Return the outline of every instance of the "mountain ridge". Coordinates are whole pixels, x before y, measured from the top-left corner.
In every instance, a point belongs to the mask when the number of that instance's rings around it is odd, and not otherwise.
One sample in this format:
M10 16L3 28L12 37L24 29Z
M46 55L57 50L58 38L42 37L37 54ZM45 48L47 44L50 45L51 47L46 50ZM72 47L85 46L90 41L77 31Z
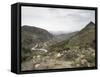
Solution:
M81 31L74 36L72 36L74 37L70 39L69 43L70 45L72 41L73 43L71 44L76 45L80 45L81 46L83 44L85 44L85 45L90 43L95 40L95 24L92 22L91 22L85 26ZM77 43L76 44L76 42L77 42ZM83 43L83 42L84 42L85 43Z

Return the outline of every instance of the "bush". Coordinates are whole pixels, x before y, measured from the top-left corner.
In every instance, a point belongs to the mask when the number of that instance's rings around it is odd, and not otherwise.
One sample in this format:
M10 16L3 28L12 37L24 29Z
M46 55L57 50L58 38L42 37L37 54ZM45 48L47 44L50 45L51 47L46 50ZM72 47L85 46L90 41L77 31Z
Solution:
M31 57L31 53L30 49L23 47L21 50L21 60L22 62L27 60L28 59L32 58Z
M73 60L78 57L76 52L70 50L68 51L65 53L64 52L65 60Z

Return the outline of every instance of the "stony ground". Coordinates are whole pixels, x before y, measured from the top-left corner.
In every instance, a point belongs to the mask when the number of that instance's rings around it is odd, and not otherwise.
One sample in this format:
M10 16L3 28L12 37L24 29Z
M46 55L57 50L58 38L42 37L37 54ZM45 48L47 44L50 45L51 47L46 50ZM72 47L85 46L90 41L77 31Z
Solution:
M22 63L22 68L23 72L25 70L33 70L48 69L55 69L64 68L68 68L83 67L91 67L95 66L95 52L94 50L90 48L86 49L82 49L74 48L76 49L62 51L58 53L59 52L54 52L56 53L52 52L51 53L49 52L43 52L43 54L41 54L33 55L33 58L29 60Z

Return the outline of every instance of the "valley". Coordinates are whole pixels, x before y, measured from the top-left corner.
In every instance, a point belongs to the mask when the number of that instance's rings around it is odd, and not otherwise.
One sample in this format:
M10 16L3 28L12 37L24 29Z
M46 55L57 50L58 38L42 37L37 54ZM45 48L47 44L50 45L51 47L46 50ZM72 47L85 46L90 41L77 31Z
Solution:
M43 29L35 27L27 26L26 25L22 27L22 38L21 43L22 41L21 56L21 67L22 71L29 70L36 70L51 69L68 68L86 67L94 67L95 65L95 24L93 22L89 22L82 30L74 32L69 33L57 34L53 34Z

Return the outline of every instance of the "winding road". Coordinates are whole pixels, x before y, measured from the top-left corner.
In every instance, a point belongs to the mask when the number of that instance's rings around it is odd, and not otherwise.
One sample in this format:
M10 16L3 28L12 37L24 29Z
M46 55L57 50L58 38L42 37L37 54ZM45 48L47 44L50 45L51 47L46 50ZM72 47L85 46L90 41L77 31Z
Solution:
M39 48L41 49L37 48L38 46L38 44L35 45L35 46L30 49L33 50L37 50L47 52L49 51L43 48Z

